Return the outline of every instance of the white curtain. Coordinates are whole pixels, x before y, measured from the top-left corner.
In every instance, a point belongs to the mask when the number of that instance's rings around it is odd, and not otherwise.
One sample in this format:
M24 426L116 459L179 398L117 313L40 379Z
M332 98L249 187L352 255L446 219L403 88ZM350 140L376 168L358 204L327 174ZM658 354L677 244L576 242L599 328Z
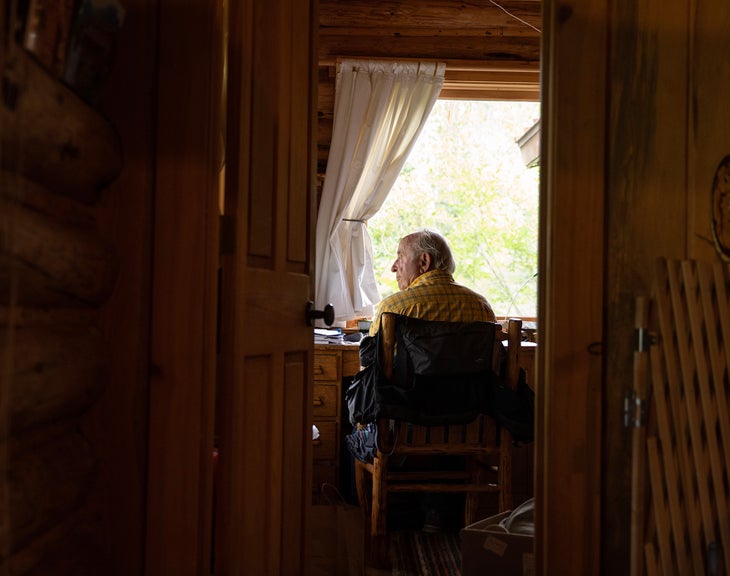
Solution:
M317 221L315 302L320 310L327 303L334 305L336 321L372 315L374 305L380 300L373 269L371 240L367 230L367 221L379 210L403 166L440 92L444 79L445 64L430 62L401 62L354 60L343 60L338 63L336 85L333 133Z

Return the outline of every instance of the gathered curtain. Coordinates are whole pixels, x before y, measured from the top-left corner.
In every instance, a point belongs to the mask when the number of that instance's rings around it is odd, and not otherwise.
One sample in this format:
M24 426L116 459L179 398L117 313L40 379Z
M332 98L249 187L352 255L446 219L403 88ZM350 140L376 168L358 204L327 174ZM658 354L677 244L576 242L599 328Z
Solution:
M379 210L398 176L440 92L444 80L445 64L432 62L410 62L355 60L340 60L337 67L333 133L317 219L315 301L319 310L330 302L334 307L336 321L372 316L374 306L380 299L373 268L372 245L366 223Z

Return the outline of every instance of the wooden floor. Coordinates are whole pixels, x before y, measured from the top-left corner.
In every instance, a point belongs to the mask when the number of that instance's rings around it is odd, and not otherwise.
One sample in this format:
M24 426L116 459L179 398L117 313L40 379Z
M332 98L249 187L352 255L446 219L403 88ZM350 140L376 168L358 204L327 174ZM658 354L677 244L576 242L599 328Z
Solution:
M461 538L459 532L453 531L434 533L425 533L420 530L399 530L391 534L390 545L390 554L391 566L387 569L376 569L369 566L365 572L365 576L421 576L425 575L436 576L459 576L461 569Z

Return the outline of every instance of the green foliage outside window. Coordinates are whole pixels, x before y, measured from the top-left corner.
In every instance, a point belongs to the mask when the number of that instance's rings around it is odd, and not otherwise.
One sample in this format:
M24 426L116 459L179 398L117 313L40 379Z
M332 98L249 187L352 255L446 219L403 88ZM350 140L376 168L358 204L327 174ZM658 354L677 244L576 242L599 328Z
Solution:
M419 228L430 227L440 231L450 243L456 262L455 280L487 296L497 315L535 316L537 294L538 209L539 168L526 168L517 141L539 118L539 103L438 100L398 179L381 210L368 224L373 243L375 274L383 297L398 290L394 275L390 270L401 237Z

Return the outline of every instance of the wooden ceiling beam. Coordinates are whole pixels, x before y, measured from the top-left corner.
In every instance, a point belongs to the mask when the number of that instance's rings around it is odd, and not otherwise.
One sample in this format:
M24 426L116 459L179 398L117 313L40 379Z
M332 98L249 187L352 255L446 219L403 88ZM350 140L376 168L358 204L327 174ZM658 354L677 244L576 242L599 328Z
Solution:
M339 57L360 57L364 55L373 58L437 59L443 61L452 60L534 62L539 64L540 54L540 38L496 37L455 37L435 39L431 37L399 37L386 40L380 37L344 36L321 36L319 42L319 61L321 66L335 61Z
M416 0L386 1L360 0L319 0L319 20L321 29L330 26L362 27L364 25L378 29L415 28L443 29L450 28L475 28L501 26L513 28L530 27L541 28L541 0L472 0L468 2L455 2L451 0L432 0L425 2Z

